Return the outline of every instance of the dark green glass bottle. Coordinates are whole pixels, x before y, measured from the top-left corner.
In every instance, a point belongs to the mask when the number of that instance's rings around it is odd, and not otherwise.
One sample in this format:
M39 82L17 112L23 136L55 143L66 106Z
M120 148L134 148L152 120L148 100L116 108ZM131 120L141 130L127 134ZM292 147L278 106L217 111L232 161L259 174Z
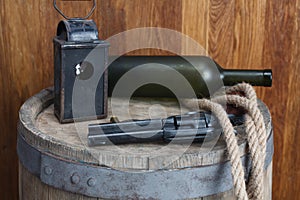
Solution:
M157 80L161 79L162 80L171 82L172 85L179 90L184 90L183 83L170 75L170 71L168 67L177 71L185 78L193 89L197 97L208 97L222 86L231 86L240 83L245 82L255 86L272 86L272 70L242 70L224 69L218 64L210 58L205 56L187 56L183 57L177 56L121 56L113 62L110 65L108 69L108 81L109 87L108 92L110 97L115 86L121 77L128 72L138 66L142 66L146 67L147 74L140 74L135 77L138 78L144 76L151 76ZM167 86L156 84L147 84L138 88L133 94L133 96L146 97L174 97L174 91L170 90ZM191 97L195 96L187 93L180 93L180 97ZM169 66L167 67L162 67L158 69L159 65Z

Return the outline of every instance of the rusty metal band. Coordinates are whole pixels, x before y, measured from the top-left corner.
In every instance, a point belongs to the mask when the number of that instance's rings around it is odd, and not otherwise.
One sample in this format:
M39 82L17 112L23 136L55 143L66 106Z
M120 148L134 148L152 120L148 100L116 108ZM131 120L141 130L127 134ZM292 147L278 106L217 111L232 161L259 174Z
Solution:
M23 166L31 173L38 177L43 183L65 191L84 195L94 197L109 199L185 199L203 197L228 191L233 188L231 172L231 166L229 162L222 163L214 165L173 170L145 171L138 173L120 171L113 169L77 162L67 161L53 155L48 154L45 152L41 152L27 143L20 133L18 139L17 148L19 159ZM265 164L265 170L269 166L272 160L274 150L273 143L273 134L271 133L267 142L267 150ZM251 167L250 155L245 155L242 159L247 181Z

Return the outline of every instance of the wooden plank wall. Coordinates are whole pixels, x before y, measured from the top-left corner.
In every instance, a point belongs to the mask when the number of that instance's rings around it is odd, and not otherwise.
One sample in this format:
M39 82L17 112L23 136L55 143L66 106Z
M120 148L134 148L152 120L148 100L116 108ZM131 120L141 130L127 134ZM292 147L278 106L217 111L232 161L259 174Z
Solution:
M299 20L300 16L299 8L300 0L250 0L108 0L98 0L96 12L92 17L98 24L101 37L105 39L120 32L133 28L150 26L167 28L179 31L191 37L204 46L212 57L225 68L239 68L243 69L266 68L273 68L274 83L272 88L257 88L258 95L269 107L273 118L275 137L275 150L273 175L273 199L298 199L300 195L300 157L298 152L300 144L299 125L298 121L300 110L299 100L300 94L299 66L300 50ZM53 59L52 38L55 33L57 23L61 18L53 9L51 0L0 0L0 7L0 125L0 199L17 199L17 191L18 185L17 178L16 127L19 107L28 98L43 88L53 85ZM89 10L89 2L77 2L59 2L62 9L70 16L77 16L82 15ZM147 49L130 53L141 55L168 54L161 50L151 50Z

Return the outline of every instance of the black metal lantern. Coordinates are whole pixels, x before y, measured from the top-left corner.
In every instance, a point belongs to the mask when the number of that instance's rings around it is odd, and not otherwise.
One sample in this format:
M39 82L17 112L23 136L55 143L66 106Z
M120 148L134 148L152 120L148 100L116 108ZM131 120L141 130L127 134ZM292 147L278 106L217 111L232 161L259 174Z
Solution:
M95 0L94 3L94 7L86 18L75 18L71 19L65 16L56 6L56 1L54 1L54 7L67 19L60 22L57 29L57 34L53 41L54 43L54 89L55 91L54 106L55 113L61 123L72 122L75 120L85 120L97 118L105 118L107 115L107 74L106 70L108 62L108 51L109 43L99 39L98 35L97 26L93 20L87 20L95 8Z

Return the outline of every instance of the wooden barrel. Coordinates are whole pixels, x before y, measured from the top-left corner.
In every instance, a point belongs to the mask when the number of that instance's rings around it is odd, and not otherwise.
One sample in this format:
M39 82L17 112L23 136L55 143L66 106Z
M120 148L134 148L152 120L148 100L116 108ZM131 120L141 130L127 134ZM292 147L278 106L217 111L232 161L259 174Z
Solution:
M53 113L53 89L46 89L29 99L22 107L20 111L20 120L18 126L18 153L20 162L19 169L19 178L20 200L44 199L142 199L235 199L233 189L230 163L226 155L225 145L223 139L207 142L203 145L195 143L191 145L155 143L151 144L137 144L113 146L104 146L89 148L87 144L87 126L92 123L107 122L109 118L97 121L81 122L66 124L59 124ZM149 118L149 109L151 117L166 117L166 115L180 114L180 108L184 112L190 111L188 107L179 107L176 101L171 101L167 99L135 99L130 101L130 113L132 118L138 119ZM263 114L268 134L267 152L264 175L265 186L264 190L266 199L271 199L272 177L273 137L270 114L267 107L260 101L259 106ZM240 125L237 129L239 139L238 142L241 153L247 179L249 175L251 164L247 150L247 145L245 141L244 127ZM118 117L127 110L122 105L123 100L119 99ZM113 115L110 107L109 107L109 116Z

